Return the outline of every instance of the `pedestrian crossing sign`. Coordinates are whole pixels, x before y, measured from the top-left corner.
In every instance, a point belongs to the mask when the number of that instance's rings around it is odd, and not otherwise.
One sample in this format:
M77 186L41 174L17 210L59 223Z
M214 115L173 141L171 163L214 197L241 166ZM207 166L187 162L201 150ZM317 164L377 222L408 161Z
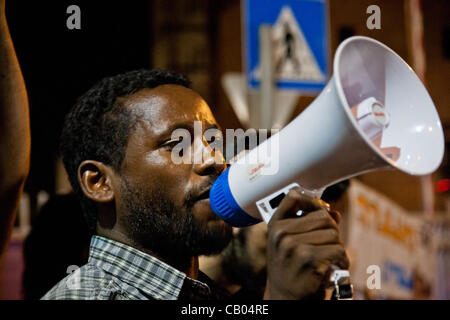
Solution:
M261 77L259 38L259 27L263 24L268 24L272 26L272 55L274 79L278 88L314 92L321 91L325 86L328 80L329 66L329 46L327 0L244 0L244 46L247 78L250 88L258 88Z

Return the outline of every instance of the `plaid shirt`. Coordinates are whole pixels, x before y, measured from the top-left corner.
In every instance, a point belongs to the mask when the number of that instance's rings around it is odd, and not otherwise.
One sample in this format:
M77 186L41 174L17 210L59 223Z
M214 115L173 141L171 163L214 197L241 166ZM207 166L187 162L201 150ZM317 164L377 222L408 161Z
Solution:
M75 271L62 280L41 299L47 300L140 300L157 299L161 300L190 299L214 299L227 298L227 292L219 290L218 294L211 291L210 286L202 282L188 278L185 274L157 259L134 248L118 242L98 236L94 236L91 241L88 263ZM205 281L211 281L205 275L201 274Z

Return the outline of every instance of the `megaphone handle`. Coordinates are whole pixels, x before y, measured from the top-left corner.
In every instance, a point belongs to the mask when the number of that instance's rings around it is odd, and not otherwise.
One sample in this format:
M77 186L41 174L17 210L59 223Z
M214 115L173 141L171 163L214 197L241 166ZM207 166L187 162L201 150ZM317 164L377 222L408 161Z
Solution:
M336 266L332 265L333 270L328 287L332 289L331 300L353 300L353 286L350 280L350 274L348 270L341 270Z
M286 195L292 188L297 187L301 188L303 193L311 197L320 198L321 194L322 194L322 190L317 190L313 191L305 189L297 183L292 183L285 187L276 191L268 196L256 202L256 205L260 214L264 221L268 224L273 215L281 202ZM301 217L302 213L300 210L297 215Z
M261 216L267 225L275 212L277 208L285 196L292 188L296 187L300 187L300 185L296 183L293 183L279 190L260 200L255 203L257 207Z
M279 205L288 192L295 187L300 187L303 193L313 197L320 197L322 192L320 191L312 191L304 189L297 183L293 183L256 202L257 207L263 220L268 224ZM328 287L333 289L331 300L348 300L353 298L353 287L350 281L350 275L348 270L340 270L337 266L332 266L333 270ZM296 215L300 216L304 213L300 210Z

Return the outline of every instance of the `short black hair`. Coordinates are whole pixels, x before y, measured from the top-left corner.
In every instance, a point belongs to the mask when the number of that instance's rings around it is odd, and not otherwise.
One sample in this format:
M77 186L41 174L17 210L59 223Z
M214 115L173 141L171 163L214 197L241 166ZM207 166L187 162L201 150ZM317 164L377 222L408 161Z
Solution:
M96 231L97 212L95 203L84 195L79 184L77 174L79 165L86 160L93 160L101 162L120 172L120 167L124 158L130 132L137 120L133 115L118 99L133 94L144 88L153 88L166 84L175 84L190 88L190 82L187 77L173 72L158 69L152 70L141 69L102 79L78 99L75 105L67 115L65 119L60 141L60 149L62 157L70 182L75 193L79 196L88 226L92 233Z

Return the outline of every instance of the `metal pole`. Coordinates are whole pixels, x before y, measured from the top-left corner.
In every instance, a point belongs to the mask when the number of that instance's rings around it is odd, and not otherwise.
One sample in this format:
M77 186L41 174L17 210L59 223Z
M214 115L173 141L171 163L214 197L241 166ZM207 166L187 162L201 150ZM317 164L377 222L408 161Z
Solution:
M259 116L258 114L260 128L267 129L271 129L273 103L274 99L274 89L272 49L272 27L269 25L261 25L259 29L260 51L261 80L260 91L260 105Z
M415 72L425 85L426 81L425 74L426 76L426 60L424 44L423 15L421 5L421 0L405 0L405 12L406 20L407 40L410 58L412 66ZM432 218L434 214L435 198L432 177L432 175L428 175L420 178L422 196L423 210L426 218Z

